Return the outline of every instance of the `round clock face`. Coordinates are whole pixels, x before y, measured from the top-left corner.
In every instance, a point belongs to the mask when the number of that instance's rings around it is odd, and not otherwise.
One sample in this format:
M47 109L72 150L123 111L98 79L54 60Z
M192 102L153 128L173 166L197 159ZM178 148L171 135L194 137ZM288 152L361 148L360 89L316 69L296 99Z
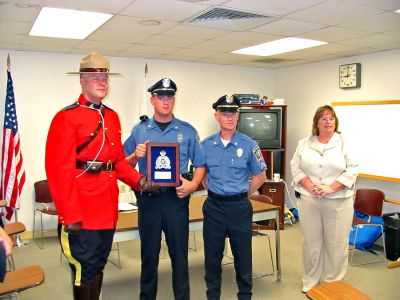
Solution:
M360 69L361 65L358 63L354 64L342 65L339 68L339 87L342 88L349 88L360 87L361 82L360 79Z

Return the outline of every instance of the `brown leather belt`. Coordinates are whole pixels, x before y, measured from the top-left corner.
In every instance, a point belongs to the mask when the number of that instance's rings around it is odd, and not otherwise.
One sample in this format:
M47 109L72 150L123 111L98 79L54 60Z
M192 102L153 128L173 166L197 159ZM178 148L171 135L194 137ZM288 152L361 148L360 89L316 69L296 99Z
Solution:
M81 169L87 170L88 173L92 173L96 174L102 172L100 171L112 172L115 166L111 161L106 162L92 161L77 161L76 164L76 168Z

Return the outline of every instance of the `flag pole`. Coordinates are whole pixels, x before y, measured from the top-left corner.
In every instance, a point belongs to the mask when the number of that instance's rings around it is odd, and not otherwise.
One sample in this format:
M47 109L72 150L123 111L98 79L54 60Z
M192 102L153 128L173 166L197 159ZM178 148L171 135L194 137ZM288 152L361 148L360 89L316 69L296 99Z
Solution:
M10 71L10 56L8 52L7 59L7 70Z
M139 111L139 119L143 121L149 118L148 115L147 102L147 82L148 66L146 61L145 67L144 74L143 93L140 100Z

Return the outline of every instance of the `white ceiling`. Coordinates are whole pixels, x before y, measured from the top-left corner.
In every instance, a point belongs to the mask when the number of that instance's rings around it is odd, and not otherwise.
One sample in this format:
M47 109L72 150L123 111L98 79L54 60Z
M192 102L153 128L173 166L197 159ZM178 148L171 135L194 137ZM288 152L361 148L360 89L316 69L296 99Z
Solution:
M0 49L86 54L92 51L98 51L105 55L224 64L265 68L278 68L400 48L400 14L392 12L400 8L400 0L204 0L39 0L16 0L4 1L0 0ZM110 13L114 16L84 40L76 40L27 36L42 6L85 10ZM248 46L266 42L290 36L321 40L329 43L316 47L268 57L262 57L234 54L229 52ZM217 21L198 24L188 22L196 16L215 6L265 15L270 18L261 19L230 21ZM144 20L157 20L162 23L157 26L143 26L138 23Z

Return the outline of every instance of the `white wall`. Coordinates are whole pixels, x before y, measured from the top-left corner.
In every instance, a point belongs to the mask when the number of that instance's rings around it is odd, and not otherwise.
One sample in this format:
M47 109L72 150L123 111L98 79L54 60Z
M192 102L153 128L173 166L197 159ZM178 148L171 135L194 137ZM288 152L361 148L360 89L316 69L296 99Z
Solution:
M75 101L80 93L79 76L64 75L70 71L78 71L81 55L25 52L0 50L0 119L2 123L4 116L4 104L6 81L6 64L7 52L11 55L11 68L14 85L22 149L27 179L22 194L21 207L18 213L18 219L26 224L27 230L31 230L33 221L33 209L34 197L33 186L34 182L45 178L44 161L44 152L47 133L50 122L57 111ZM202 139L216 131L218 127L214 119L211 104L222 95L230 93L257 93L264 95L273 96L273 71L253 68L154 60L147 60L149 68L148 81L149 86L163 77L170 77L176 82L178 89L175 112L178 117L191 123L197 128ZM132 126L138 121L139 111L139 103L143 88L144 67L146 60L140 59L110 57L111 71L124 73L122 77L112 77L110 84L110 93L105 103L119 113L123 129L123 140L127 137ZM55 220L47 219L46 227L54 226Z
M287 182L291 182L289 163L294 153L299 139L310 134L313 115L318 107L336 101L392 100L400 99L399 79L398 71L400 67L400 50L393 50L378 53L322 62L282 69L275 72L275 95L286 99L288 107L287 156ZM338 87L338 66L345 63L361 62L362 66L362 88L343 90ZM380 189L385 192L386 198L400 201L400 183L361 178L357 182L357 187L367 187ZM400 211L400 205L385 204L384 211ZM391 135L392 139L398 139L400 128L386 128L393 131ZM385 145L380 145L382 150L375 155L385 155ZM374 137L371 136L370 144L374 146ZM399 174L396 178L400 178L400 169ZM363 120L368 123L371 120Z

